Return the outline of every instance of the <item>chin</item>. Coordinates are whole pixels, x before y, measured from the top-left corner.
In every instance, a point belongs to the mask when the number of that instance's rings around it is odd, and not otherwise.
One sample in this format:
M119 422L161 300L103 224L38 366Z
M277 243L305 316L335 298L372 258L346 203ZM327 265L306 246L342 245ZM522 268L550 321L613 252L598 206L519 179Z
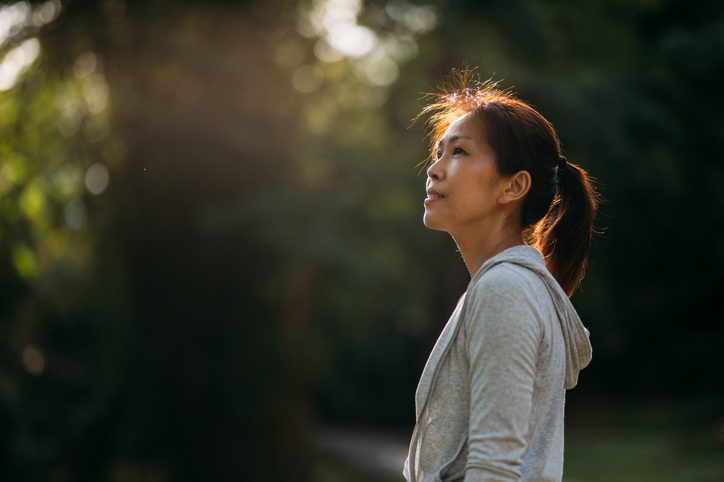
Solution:
M433 215L426 211L423 216L423 223L426 228L433 230L442 231L446 231L442 222Z

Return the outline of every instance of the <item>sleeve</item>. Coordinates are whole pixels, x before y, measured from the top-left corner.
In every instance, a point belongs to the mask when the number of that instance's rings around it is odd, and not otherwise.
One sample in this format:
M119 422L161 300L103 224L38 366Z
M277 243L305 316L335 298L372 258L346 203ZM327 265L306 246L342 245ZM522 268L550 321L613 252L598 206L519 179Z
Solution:
M469 447L464 482L499 482L520 480L522 457L526 449L526 438L532 406L532 399L541 329L532 292L526 288L524 277L507 266L492 270L472 287L472 295L466 315L466 348L470 371Z

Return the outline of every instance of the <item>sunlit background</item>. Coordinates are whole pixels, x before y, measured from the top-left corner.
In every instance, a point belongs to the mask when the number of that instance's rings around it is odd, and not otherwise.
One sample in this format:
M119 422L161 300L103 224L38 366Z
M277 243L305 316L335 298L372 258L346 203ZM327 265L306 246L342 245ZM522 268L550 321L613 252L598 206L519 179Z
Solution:
M724 282L724 96L724 3L716 1L618 0L543 1L422 0L198 1L51 0L0 4L0 480L56 482L289 481L309 482L402 481L402 464L414 421L414 390L428 354L468 278L450 238L422 228L424 125L410 121L424 105L421 99L452 67L475 66L484 78L493 76L539 108L558 128L567 158L591 170L605 196L587 275L573 300L590 332L595 356L567 400L566 482L724 481Z

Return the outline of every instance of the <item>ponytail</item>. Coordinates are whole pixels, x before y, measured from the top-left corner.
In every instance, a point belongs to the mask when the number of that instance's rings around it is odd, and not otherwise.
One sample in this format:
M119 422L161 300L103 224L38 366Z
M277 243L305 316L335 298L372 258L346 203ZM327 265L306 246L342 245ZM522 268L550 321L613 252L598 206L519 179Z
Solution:
M586 171L577 165L568 162L562 157L556 168L556 178L557 189L547 214L533 226L532 243L544 256L548 269L569 296L573 293L583 278L594 227L594 222L598 206L598 197Z

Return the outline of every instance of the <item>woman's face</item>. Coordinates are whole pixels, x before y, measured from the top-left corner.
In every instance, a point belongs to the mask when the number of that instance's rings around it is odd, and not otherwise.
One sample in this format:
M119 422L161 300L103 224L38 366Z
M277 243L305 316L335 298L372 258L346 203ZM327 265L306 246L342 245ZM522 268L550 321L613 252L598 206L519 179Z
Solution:
M499 211L497 200L505 189L504 179L498 172L495 162L495 156L484 137L484 132L479 122L471 114L465 114L451 124L439 142L435 162L427 169L427 197L424 201L425 211L423 219L425 226L431 229L444 231L454 235L458 232L485 227L485 219Z

